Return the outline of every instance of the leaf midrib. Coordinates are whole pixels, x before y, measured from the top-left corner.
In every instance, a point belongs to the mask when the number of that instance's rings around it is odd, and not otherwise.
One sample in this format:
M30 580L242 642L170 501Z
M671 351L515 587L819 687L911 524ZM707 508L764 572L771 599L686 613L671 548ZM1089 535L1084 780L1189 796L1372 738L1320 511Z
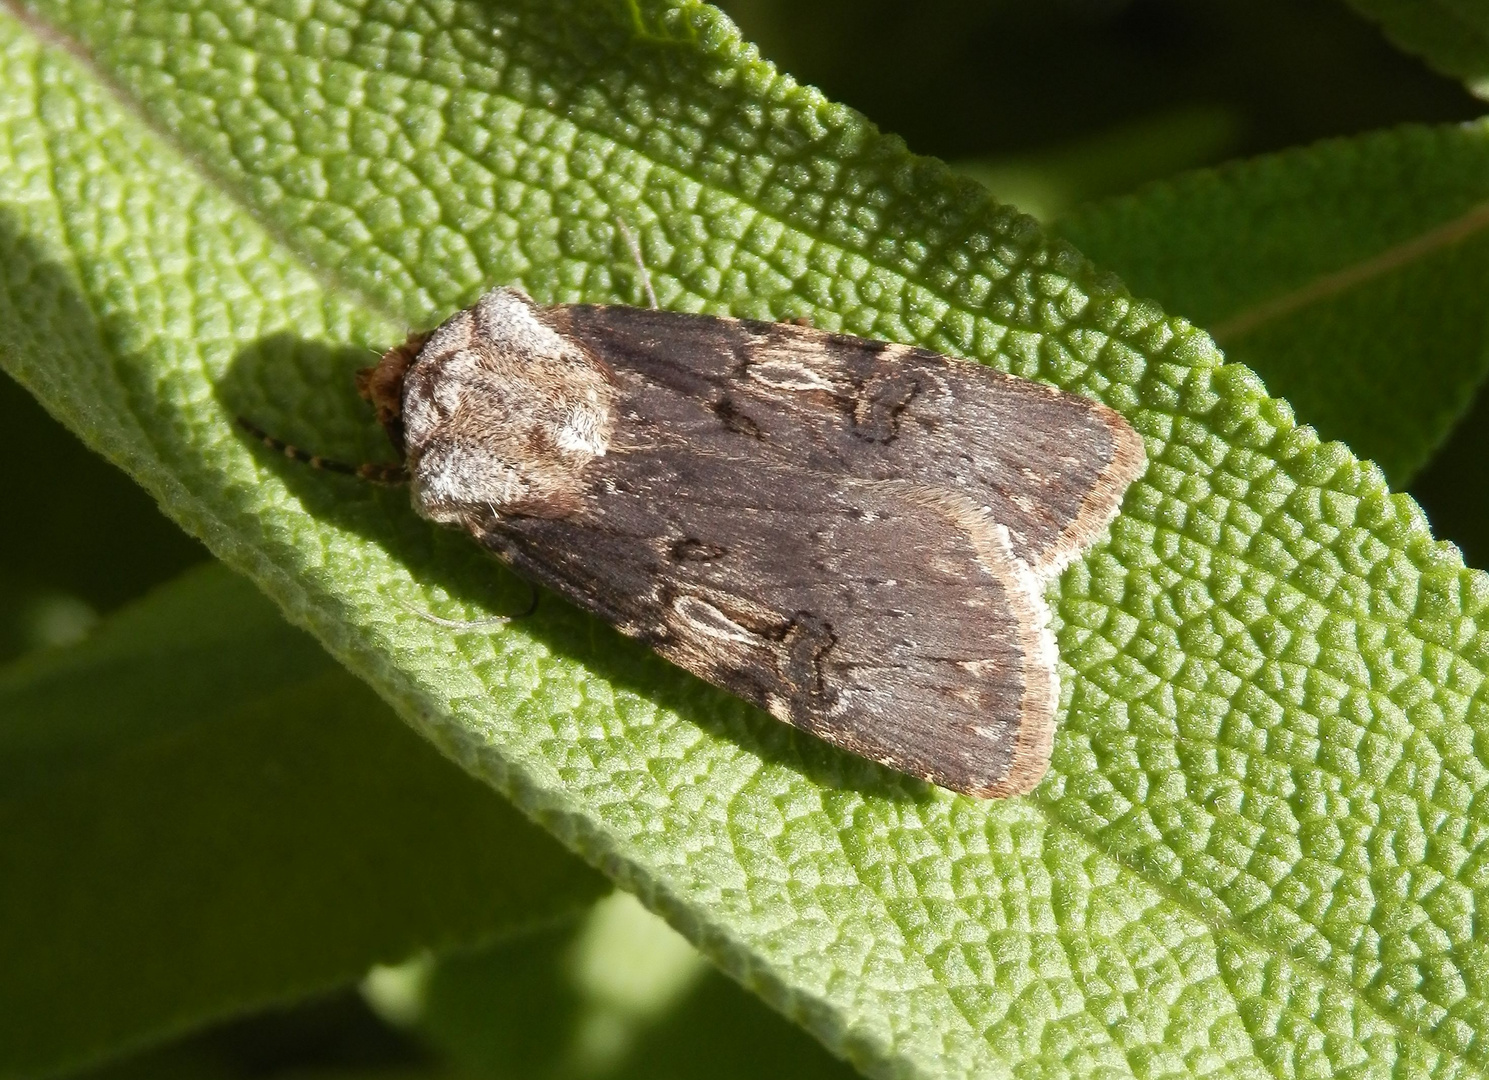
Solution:
M1396 270L1432 256L1489 229L1489 199L1478 203L1456 217L1344 267L1312 278L1287 291L1264 298L1211 325L1208 333L1221 347L1229 346L1269 324L1336 297Z

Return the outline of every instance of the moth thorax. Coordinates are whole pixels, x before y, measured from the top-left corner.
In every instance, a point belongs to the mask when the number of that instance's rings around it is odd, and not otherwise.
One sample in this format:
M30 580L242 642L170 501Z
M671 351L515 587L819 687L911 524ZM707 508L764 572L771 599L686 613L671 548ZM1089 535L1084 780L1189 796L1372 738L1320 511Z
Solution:
M410 369L404 385L403 412L406 451L416 509L433 520L463 523L491 516L563 517L582 506L587 466L607 452L614 424L615 386L607 369L545 324L542 310L514 290L496 289L434 331Z

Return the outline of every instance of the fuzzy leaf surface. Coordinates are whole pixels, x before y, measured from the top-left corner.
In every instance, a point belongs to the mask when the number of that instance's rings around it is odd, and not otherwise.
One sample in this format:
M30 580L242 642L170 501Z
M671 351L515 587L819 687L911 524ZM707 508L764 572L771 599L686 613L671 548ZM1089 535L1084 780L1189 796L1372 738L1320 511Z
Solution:
M1489 125L1482 123L1438 128L1403 128L1271 155L1146 186L1135 194L1086 205L1053 226L1097 263L1118 273L1135 293L1153 298L1212 332L1230 359L1249 365L1308 422L1379 464L1393 482L1404 485L1427 460L1464 412L1489 367L1489 324L1478 283L1489 274Z
M1322 442L1192 326L1140 301L1033 225L762 62L713 9L613 4L359 0L333 5L202 0L46 0L0 24L0 200L7 229L0 312L4 364L78 433L139 478L184 525L263 588L426 735L658 910L721 965L867 1071L901 1076L1481 1076L1489 1062L1489 956L1474 935L1485 860L1487 582L1431 537L1418 509L1341 445ZM453 635L408 615L404 603L455 618L520 607L525 592L459 538L422 524L398 497L270 460L234 431L235 412L319 451L356 459L377 453L377 433L349 388L351 368L502 280L547 301L639 299L616 216L638 233L664 306L759 316L808 315L817 325L932 346L1100 398L1126 413L1147 439L1150 465L1104 541L1053 588L1065 696L1051 777L1030 797L986 804L946 795L824 748L679 672L585 616L552 602L500 635Z

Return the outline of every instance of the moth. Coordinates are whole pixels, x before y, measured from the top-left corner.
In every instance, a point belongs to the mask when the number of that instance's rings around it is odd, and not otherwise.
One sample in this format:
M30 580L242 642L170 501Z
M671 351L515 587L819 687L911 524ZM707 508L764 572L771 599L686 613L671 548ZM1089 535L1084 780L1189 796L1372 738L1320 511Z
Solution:
M1058 696L1055 648L1044 585L1105 530L1145 460L1142 439L1116 412L1094 401L934 352L793 325L607 305L538 305L516 288L497 287L432 331L412 334L357 379L403 463L416 511L432 521L464 529L520 574L588 610L686 670L847 751L955 791L988 798L1028 792L1047 771Z

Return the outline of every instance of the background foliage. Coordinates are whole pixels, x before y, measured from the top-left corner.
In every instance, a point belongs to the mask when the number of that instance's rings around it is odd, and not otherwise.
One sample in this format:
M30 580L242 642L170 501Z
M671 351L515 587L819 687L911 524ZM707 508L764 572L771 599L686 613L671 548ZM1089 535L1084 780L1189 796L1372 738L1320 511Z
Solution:
M617 4L14 1L0 7L0 227L5 230L0 360L64 425L8 380L0 404L20 444L0 578L0 956L0 1074L625 1076L848 1071L632 903L514 811L492 785L675 923L731 974L860 1067L879 1074L1482 1073L1489 969L1479 935L1484 584L1343 447L1320 445L1200 339L958 182L770 73L706 9ZM635 299L635 283L609 226L615 209L637 214L666 304L782 315L935 345L1099 394L1135 416L1156 463L1105 547L1058 588L1066 710L1053 778L1030 799L984 807L906 785L779 730L552 604L538 622L495 640L456 641L409 624L389 596L454 614L500 608L521 590L458 542L413 521L401 499L279 469L235 439L230 413L249 410L294 438L350 457L381 453L346 379L373 349L510 279L546 299ZM1287 3L739 3L724 6L769 59L1027 209L1134 290L1208 330L1310 422L1413 491L1475 566L1487 558L1482 469L1484 139L1475 91L1484 50L1454 5ZM452 766L254 590L156 512L157 501L486 784Z

